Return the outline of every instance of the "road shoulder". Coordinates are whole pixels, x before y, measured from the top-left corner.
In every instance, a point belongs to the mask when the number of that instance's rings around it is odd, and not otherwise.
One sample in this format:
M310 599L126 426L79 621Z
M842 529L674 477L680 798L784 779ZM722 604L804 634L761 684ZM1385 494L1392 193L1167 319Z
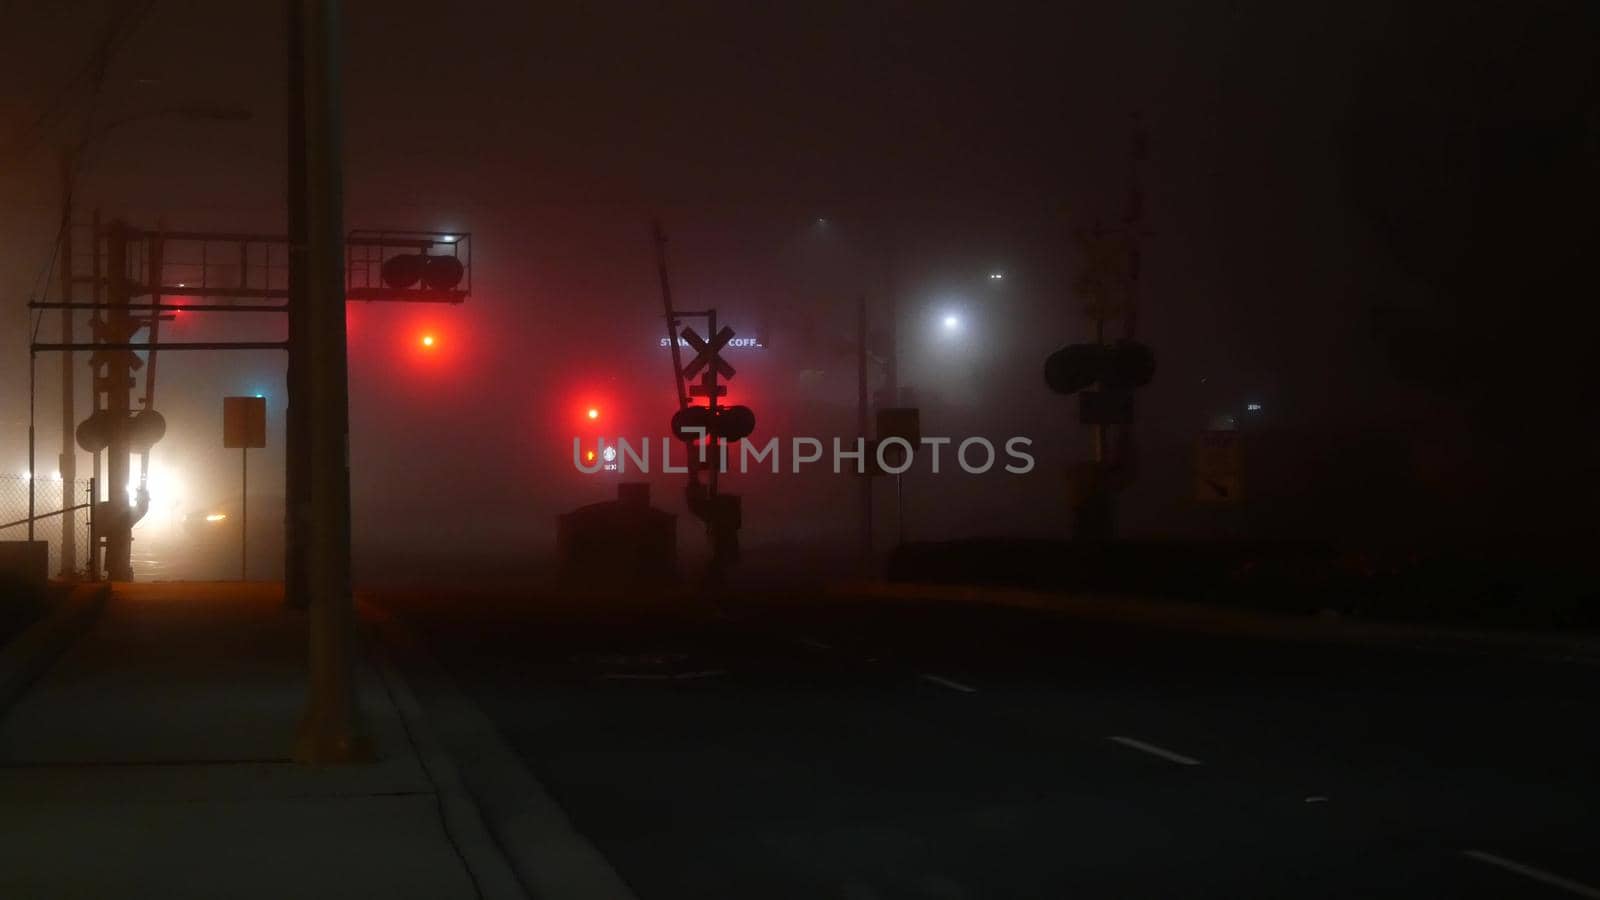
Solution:
M865 600L906 603L971 604L1008 607L1060 614L1095 621L1181 630L1219 636L1343 644L1438 652L1499 656L1568 664L1600 666L1600 635L1512 630L1486 630L1372 621L1327 615L1293 615L1130 595L1051 592L998 586L901 582L861 579L829 583L823 593L836 603Z
M574 828L566 813L526 768L482 710L458 688L447 672L434 660L417 634L404 620L372 602L360 603L361 616L377 637L392 667L401 671L410 697L399 701L409 720L423 725L426 735L420 742L430 748L425 758L431 772L439 765L441 796L454 794L460 803L475 803L474 810L461 806L454 816L480 815L528 893L544 900L632 900L636 895L596 847Z

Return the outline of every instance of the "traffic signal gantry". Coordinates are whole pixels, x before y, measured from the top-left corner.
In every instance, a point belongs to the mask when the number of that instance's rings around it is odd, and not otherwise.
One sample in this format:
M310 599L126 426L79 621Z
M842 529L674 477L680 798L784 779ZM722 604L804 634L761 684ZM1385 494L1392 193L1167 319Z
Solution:
M91 341L32 342L30 353L88 351L93 372L93 409L75 430L76 444L94 457L95 484L105 487L92 506L93 538L85 573L97 580L103 571L111 580L132 580L132 529L148 508L147 476L152 448L166 433L165 421L155 407L156 373L160 350L288 350L289 341L162 341L159 326L180 313L289 313L290 246L286 235L138 229L116 219L102 226L98 213L89 226L68 226L67 234L88 228L88 240L63 240L61 300L29 303L30 309L89 313ZM346 235L346 300L461 304L471 293L470 235L437 231L355 231ZM141 369L144 374L143 394L135 408L134 392ZM141 458L136 488L132 482L132 456ZM69 416L72 396L62 398ZM203 302L171 302L187 296ZM106 477L99 480L103 455Z

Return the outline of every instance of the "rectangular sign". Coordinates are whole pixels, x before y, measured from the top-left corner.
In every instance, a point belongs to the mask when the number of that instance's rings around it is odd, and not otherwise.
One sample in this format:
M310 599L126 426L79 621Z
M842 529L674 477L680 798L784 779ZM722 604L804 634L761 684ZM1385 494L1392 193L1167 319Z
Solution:
M892 437L900 437L915 447L920 442L920 418L919 409L914 407L890 407L878 409L876 417L877 437L880 441Z
M265 398L250 396L224 396L224 447L230 449L264 448L266 444Z
M762 350L766 349L764 344L758 336L734 336L726 344L724 349L749 350ZM660 337L658 341L658 346L663 349L668 349L670 345L667 337ZM685 349L692 349L690 343L681 336L678 340L679 347Z

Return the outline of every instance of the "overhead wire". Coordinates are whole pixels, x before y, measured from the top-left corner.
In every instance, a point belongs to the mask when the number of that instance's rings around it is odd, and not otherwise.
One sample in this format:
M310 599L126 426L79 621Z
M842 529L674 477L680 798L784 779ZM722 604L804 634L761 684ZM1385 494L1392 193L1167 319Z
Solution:
M48 126L66 110L78 89L87 81L91 86L91 102L103 85L106 72L118 52L145 21L154 7L156 0L140 0L120 7L107 24L87 57L33 119L19 130L0 152L0 159L14 158L28 151L46 131Z

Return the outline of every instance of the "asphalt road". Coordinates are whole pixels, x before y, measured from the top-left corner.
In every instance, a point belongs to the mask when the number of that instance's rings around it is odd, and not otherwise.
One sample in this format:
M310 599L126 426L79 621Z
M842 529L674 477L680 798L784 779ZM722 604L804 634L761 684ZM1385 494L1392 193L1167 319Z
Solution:
M729 898L1344 897L1600 898L1600 724L1594 717L1600 667L1461 654L1223 638L994 608L862 604L734 605L731 617L542 611L535 601L504 596L492 603L438 597L383 600L422 627L432 649L584 831L644 900Z

